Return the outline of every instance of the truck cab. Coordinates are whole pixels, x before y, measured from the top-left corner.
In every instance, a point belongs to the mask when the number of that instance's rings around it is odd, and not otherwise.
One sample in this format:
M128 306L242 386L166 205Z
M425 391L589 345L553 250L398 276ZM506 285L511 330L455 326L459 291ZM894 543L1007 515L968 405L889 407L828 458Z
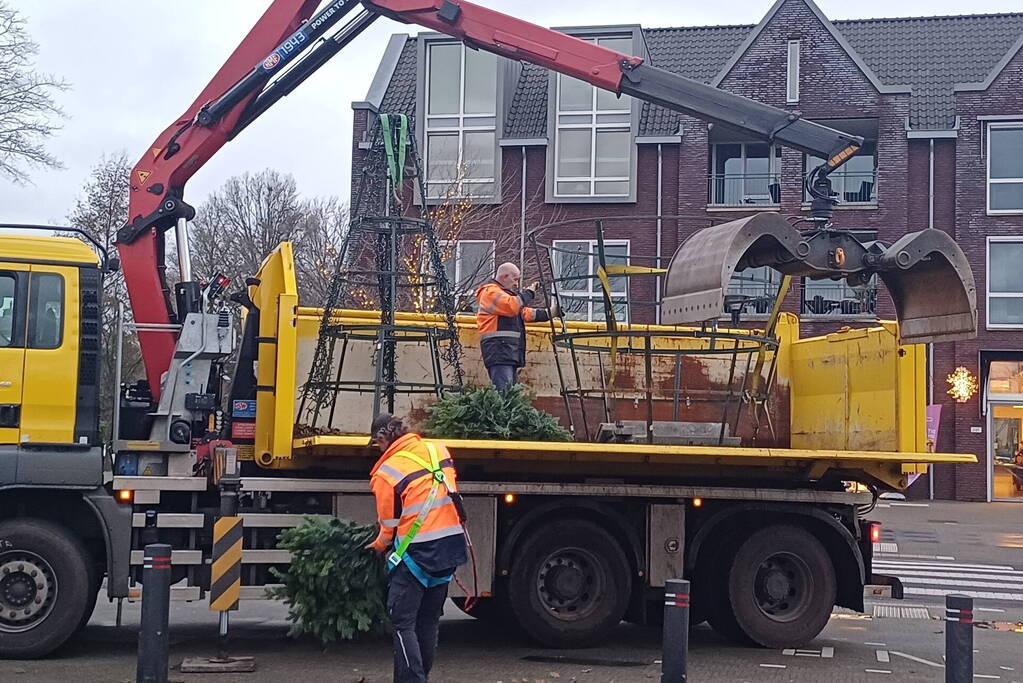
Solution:
M115 558L111 549L130 542L130 509L119 507L104 484L110 475L99 431L102 260L83 242L69 237L0 234L0 641L7 656L29 656L52 649L88 619L105 572Z

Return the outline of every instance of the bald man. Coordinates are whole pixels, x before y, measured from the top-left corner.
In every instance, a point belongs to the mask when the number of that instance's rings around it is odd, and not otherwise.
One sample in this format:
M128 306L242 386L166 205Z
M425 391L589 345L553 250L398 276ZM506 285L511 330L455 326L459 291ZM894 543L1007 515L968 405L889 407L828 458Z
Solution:
M517 372L525 363L525 322L545 322L561 314L556 303L549 308L535 308L528 306L536 296L536 284L520 290L520 270L514 263L503 263L498 268L494 279L480 286L475 295L478 304L477 317L482 357L493 385L500 391L518 382Z

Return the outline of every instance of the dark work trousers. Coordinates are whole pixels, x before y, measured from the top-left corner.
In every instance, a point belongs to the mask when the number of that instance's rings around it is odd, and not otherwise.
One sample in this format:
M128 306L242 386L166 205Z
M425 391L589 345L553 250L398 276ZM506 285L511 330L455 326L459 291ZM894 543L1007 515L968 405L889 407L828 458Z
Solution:
M495 388L499 390L503 390L509 386L518 383L517 374L517 368L512 365L494 365L487 368L492 383Z
M427 589L413 576L405 565L401 564L391 573L388 596L388 610L394 633L394 670L393 679L395 683L426 683L432 666L438 639L438 627L448 589L447 583Z

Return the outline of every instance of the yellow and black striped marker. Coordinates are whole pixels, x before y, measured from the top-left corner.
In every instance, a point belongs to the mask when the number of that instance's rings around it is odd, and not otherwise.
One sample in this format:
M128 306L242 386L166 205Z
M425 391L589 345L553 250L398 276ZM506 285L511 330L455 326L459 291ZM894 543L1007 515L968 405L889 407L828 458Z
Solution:
M215 521L214 530L213 557L210 586L210 610L215 611L237 610L240 596L241 567L243 540L243 529L242 518L237 516L219 518Z

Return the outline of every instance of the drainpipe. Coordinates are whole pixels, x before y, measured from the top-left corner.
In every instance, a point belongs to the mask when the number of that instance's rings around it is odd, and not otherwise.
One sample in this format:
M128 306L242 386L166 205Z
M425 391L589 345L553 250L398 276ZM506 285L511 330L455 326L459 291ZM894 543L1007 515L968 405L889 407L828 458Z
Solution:
M521 179L520 222L520 257L518 262L520 267L524 267L525 259L526 212L526 183L527 165L526 152L527 148L523 145L521 148Z
M657 180L656 211L657 215L656 224L656 267L661 269L662 245L662 233L663 223L662 218L663 184L662 180L663 168L662 143L657 143ZM656 290L654 300L658 301L661 295L661 276L657 274L656 281ZM655 323L661 324L661 315L660 306L657 304L655 314Z
M929 196L928 219L928 228L934 229L934 211L935 189L934 185L935 173L935 153L934 138L930 138L929 143ZM934 346L932 342L928 346L928 405L934 405ZM935 467L932 463L929 469L929 500L935 500L935 488L934 483Z

